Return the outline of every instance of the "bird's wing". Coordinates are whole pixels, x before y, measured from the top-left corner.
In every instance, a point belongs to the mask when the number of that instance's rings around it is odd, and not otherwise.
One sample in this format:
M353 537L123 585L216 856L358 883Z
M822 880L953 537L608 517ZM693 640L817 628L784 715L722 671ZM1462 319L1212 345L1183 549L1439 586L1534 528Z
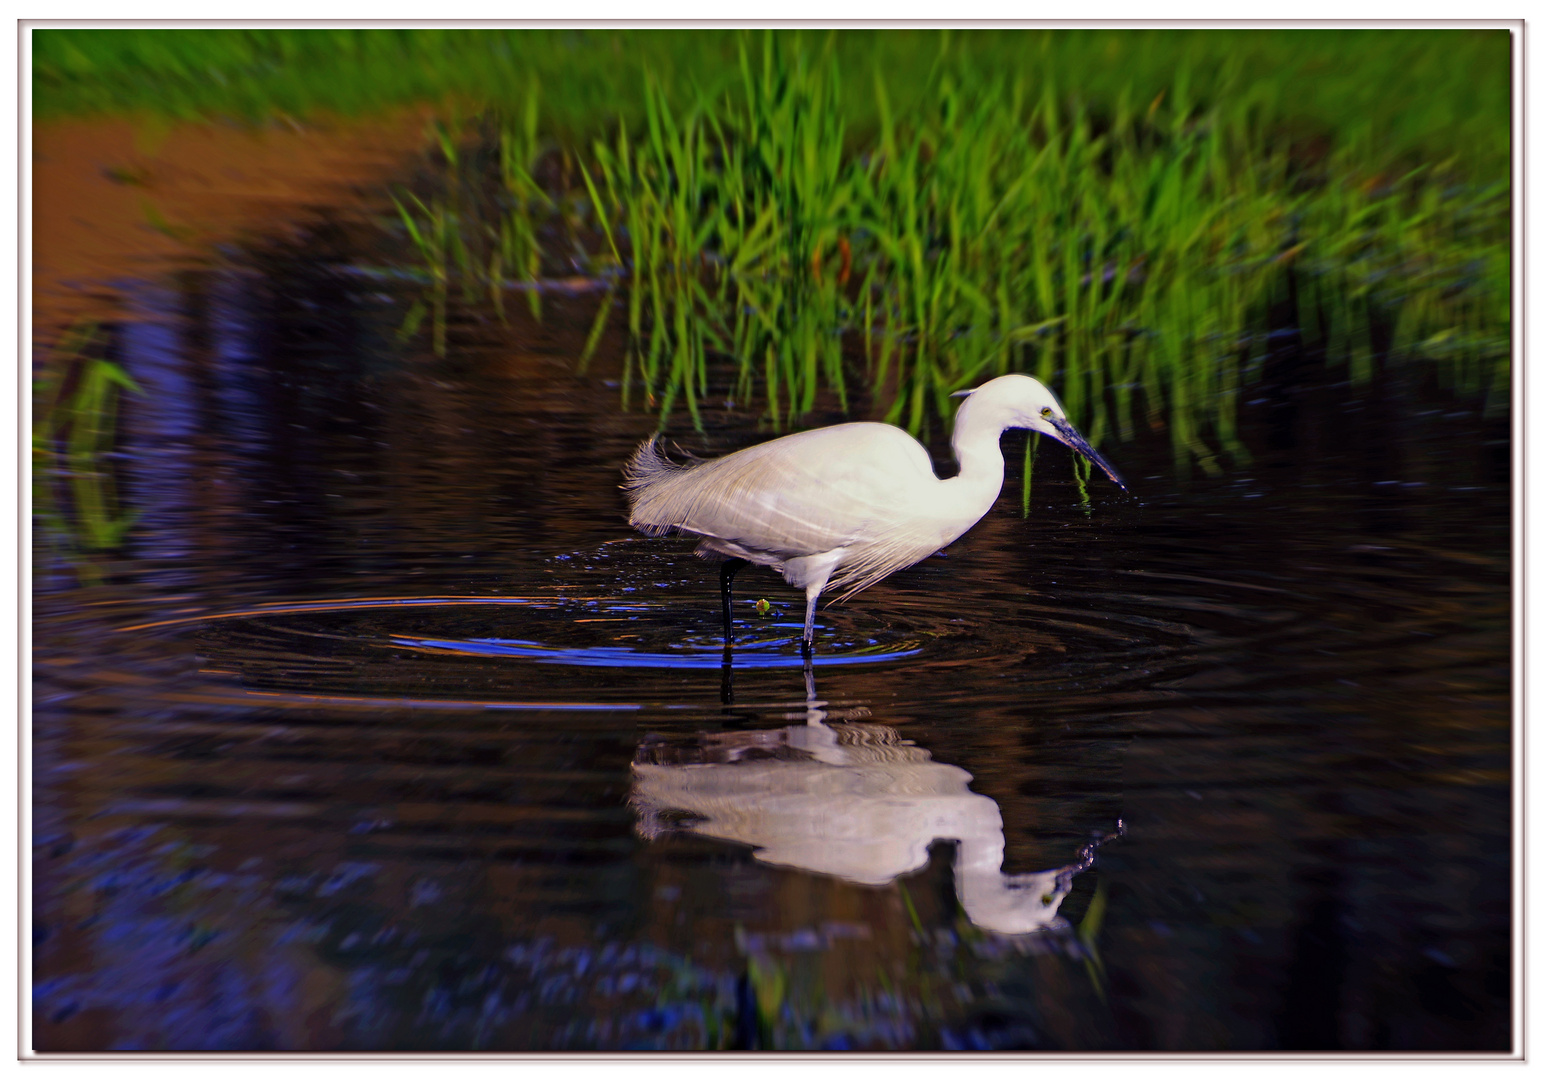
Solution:
M648 532L680 531L721 539L783 560L877 541L903 530L937 481L924 448L904 432L888 425L861 423L840 425L792 435L683 469L657 463L635 467L631 475L632 523Z

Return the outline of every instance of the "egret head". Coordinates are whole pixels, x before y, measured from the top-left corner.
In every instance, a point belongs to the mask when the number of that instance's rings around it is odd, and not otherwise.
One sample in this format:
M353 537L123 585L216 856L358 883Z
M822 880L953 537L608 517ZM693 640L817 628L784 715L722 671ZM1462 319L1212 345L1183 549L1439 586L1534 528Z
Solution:
M1007 428L1028 429L1050 437L1066 445L1098 466L1123 490L1129 490L1111 465L1091 447L1066 418L1063 407L1051 390L1038 380L1025 375L1009 374L994 379L973 390L961 391L952 396L967 398L957 420L960 428L970 411L974 423L981 421L1002 431Z

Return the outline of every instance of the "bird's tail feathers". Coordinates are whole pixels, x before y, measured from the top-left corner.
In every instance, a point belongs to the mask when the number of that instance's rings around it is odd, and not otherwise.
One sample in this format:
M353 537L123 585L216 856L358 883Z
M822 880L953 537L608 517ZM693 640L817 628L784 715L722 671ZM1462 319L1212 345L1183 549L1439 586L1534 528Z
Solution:
M630 523L639 531L650 536L662 536L677 530L683 517L671 478L689 471L702 462L696 460L682 465L667 457L656 435L641 443L623 469L624 481L621 487L626 492L631 506Z
M623 468L623 490L636 490L665 473L682 467L670 460L661 447L661 435L652 435L638 446Z
M654 435L640 444L623 469L624 481L622 488L626 491L633 492L645 487L664 476L681 471L689 466L680 465L670 460L661 448L659 435Z

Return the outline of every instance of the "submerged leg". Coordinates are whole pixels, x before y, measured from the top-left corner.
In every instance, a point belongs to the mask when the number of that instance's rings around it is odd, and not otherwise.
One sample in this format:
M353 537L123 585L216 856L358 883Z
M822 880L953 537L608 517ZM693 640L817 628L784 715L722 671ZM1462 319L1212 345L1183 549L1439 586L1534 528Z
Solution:
M733 641L731 611L732 579L739 570L748 564L748 560L737 557L730 557L721 564L720 577L722 596L722 610L724 625L724 639L728 649Z
M734 705L733 670L733 651L728 641L723 650L722 659L722 671L721 700L723 705Z
M808 650L804 657L803 671L806 691L806 721L808 726L822 726L828 718L828 713L825 707L828 703L817 698L811 654Z

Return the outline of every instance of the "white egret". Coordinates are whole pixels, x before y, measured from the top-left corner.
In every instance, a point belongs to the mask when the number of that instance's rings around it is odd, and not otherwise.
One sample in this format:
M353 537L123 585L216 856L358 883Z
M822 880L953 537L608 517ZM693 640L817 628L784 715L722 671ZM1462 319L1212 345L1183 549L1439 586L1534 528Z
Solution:
M721 554L722 605L727 646L731 639L730 601L732 577L749 562L779 571L789 584L807 591L803 650L811 653L816 601L828 586L843 590L840 601L948 546L989 510L1001 491L1005 469L998 438L1007 428L1025 428L1054 438L1091 460L1126 491L1114 469L1073 429L1054 393L1034 378L1011 373L956 395L965 397L957 413L952 442L960 473L944 481L935 475L926 448L901 429L884 423L847 423L789 435L715 459L680 466L666 459L654 437L641 444L624 470L633 527L653 537L674 532L700 537L698 555Z

